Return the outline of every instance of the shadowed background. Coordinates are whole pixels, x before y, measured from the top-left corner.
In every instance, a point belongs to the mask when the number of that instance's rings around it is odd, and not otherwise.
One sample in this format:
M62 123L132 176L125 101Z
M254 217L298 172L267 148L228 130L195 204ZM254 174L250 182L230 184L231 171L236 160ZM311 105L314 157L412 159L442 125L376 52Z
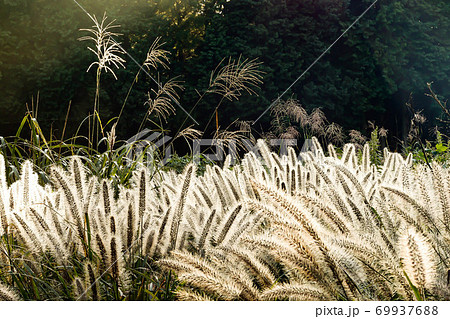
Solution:
M144 61L148 49L156 37L161 36L165 49L171 52L171 68L154 75L162 80L178 76L185 88L181 95L181 105L190 110L198 99L198 93L207 88L211 72L224 57L260 59L265 83L257 90L258 96L242 96L239 101L225 101L217 113L223 128L234 120L254 120L373 2L364 0L284 0L177 0L143 1L98 0L94 1L79 1L88 11L101 18L104 11L121 26L118 41L139 62ZM405 104L412 96L412 103L417 110L423 109L430 127L436 124L434 120L440 113L439 107L426 95L426 82L434 82L433 87L441 96L450 96L450 39L450 2L441 0L420 1L412 0L380 0L341 40L334 48L299 81L285 97L296 98L308 111L320 106L330 122L338 123L347 129L366 130L368 119L388 129L392 136L405 137L409 120ZM66 134L73 134L81 122L92 110L95 92L95 71L85 72L95 57L78 38L86 34L78 30L92 26L92 22L72 0L1 0L0 6L0 136L8 136L15 133L27 109L38 106L37 117L42 126L60 138L69 102L71 106ZM126 69L117 70L117 82L110 73L102 75L100 98L102 118L109 119L118 115L138 68L127 56ZM149 78L141 78L134 87L125 107L123 116L117 128L118 137L126 139L135 134L146 112L146 93L156 86ZM195 128L203 129L220 98L212 95L204 98L192 115L201 125ZM167 128L173 132L187 116L177 108L177 115L168 122ZM269 112L258 123L256 129L267 130L271 127Z

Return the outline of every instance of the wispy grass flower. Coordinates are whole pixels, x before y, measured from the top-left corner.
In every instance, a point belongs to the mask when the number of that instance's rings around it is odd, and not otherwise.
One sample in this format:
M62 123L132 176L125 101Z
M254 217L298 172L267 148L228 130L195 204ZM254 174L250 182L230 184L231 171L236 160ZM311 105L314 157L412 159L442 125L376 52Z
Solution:
M121 67L125 68L124 64L126 61L120 55L126 53L117 41L114 40L113 36L118 36L121 34L110 31L120 26L112 24L116 21L114 20L108 23L106 22L107 17L105 12L101 21L99 22L95 15L89 15L94 24L91 29L81 29L81 31L86 31L91 33L93 35L85 36L78 39L81 41L90 41L94 42L94 48L88 46L88 49L96 55L97 61L92 62L88 68L87 73L93 66L97 65L96 80L96 90L93 113L94 119L96 122L95 129L92 130L92 136L91 141L93 141L95 135L98 142L99 127L103 135L104 135L99 113L100 80L102 71L111 72L117 81L117 77L112 67L119 69Z
M334 122L327 126L325 134L330 141L334 143L340 144L344 141L344 137L343 128L339 125Z
M168 54L169 56L170 52L160 48L166 43L159 43L161 37L157 37L149 49L147 55L144 65L145 66L150 70L152 68L156 70L157 70L159 66L161 66L165 69L169 69L168 65L169 61Z
M230 100L237 99L241 96L243 92L247 92L249 94L256 94L253 88L256 87L262 83L262 72L257 68L262 64L255 59L254 60L242 59L240 56L237 60L229 59L227 64L219 69L223 62L223 59L214 72L211 73L209 91L212 92L217 93Z
M105 72L111 72L115 79L118 79L111 66L116 68L125 67L124 63L126 62L120 55L125 53L119 43L114 40L113 36L117 36L121 35L110 30L121 26L118 25L114 25L115 20L114 20L106 24L107 17L105 13L101 21L98 21L95 15L91 16L94 24L91 29L82 29L79 31L86 31L92 33L92 35L86 36L79 38L80 41L90 41L94 42L95 48L89 47L87 48L96 55L98 61L94 61L88 68L88 72L93 66L97 65L99 71L105 70Z
M148 94L148 98L144 105L148 105L147 116L154 114L158 117L166 120L168 116L175 113L174 101L178 101L179 97L179 93L177 91L181 91L183 88L180 83L174 79L171 79L162 85L160 84L157 90L152 89Z

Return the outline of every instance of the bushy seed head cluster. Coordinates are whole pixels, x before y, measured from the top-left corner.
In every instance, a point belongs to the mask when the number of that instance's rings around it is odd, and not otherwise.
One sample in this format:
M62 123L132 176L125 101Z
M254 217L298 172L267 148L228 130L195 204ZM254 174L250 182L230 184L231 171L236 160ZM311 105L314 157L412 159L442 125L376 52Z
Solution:
M411 158L384 151L384 164L378 167L370 163L369 148L365 145L359 157L354 144L345 145L340 156L331 144L327 156L315 138L310 152L297 155L292 148L283 157L271 152L264 142L258 141L258 153L249 153L235 166L208 166L204 175L197 175L195 165L189 164L181 174L162 171L156 174L146 168L136 171L130 187L115 190L111 181L87 176L81 159L73 158L66 170L59 167L52 167L52 185L40 186L29 161L23 165L21 179L12 185L6 183L4 161L0 154L0 235L11 234L23 243L35 261L50 253L59 265L68 265L74 254L82 256L84 273L74 279L73 286L80 299L101 299L103 293L98 279L107 274L117 282L122 292L126 294L131 276L129 265L142 256L153 258L161 268L173 270L185 284L176 292L180 300L282 300L378 300L426 298L443 299L450 294L444 283L450 261L450 214L450 171L436 164L430 166L412 165Z

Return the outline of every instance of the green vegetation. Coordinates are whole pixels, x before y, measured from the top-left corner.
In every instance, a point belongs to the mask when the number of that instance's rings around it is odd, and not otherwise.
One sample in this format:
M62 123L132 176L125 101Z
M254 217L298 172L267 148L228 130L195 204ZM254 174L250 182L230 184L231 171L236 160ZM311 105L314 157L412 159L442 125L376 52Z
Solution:
M381 1L290 91L272 107L256 128L251 122L370 5L371 1L173 0L127 2L114 0L85 2L87 13L70 0L55 6L56 0L0 1L0 43L5 49L0 52L0 136L0 159L0 300L449 300L450 246L450 138L450 110L442 96L450 96L448 80L450 5L445 1ZM272 139L308 141L304 149L269 145ZM221 160L211 160L207 154L219 151L234 153ZM207 141L201 150L195 149L197 140Z
M241 56L262 61L263 83L257 91L258 97L241 96L239 101L224 100L217 115L224 128L237 119L253 122L373 1L329 0L325 1L293 0L286 1L222 0L169 0L124 2L117 0L92 1L78 1L90 12L100 19L105 11L120 27L113 31L122 34L116 38L126 51L140 63L145 60L148 49L157 37L161 37L165 43L163 48L171 54L172 67L153 75L163 83L168 79L178 76L184 88L179 103L189 111L196 105L199 95L207 89L211 73L224 58L231 57L236 60ZM434 82L435 90L442 96L450 96L449 77L449 54L450 4L444 0L421 1L409 0L380 0L284 97L297 99L308 112L321 107L332 122L341 124L346 130L356 129L368 134L367 120L391 131L390 143L394 146L398 143L392 136L406 139L408 124L405 107L412 92L412 104L428 118L427 127L433 127L440 112L439 107L423 94L427 92L427 82ZM87 43L76 41L87 33L78 31L93 24L88 17L73 1L41 0L0 1L0 46L0 124L3 136L13 135L32 99L39 100L39 112L35 114L47 133L51 132L60 138L69 103L71 107L66 130L69 137L75 133L81 121L92 112L96 94L96 73L85 71L92 62L93 54L86 49ZM102 75L99 95L103 120L118 116L126 99L121 120L116 129L120 139L127 139L135 134L147 109L143 107L147 94L155 84L149 77L141 77L128 96L129 88L140 68L126 56L126 69L116 70L117 82L109 72ZM191 115L201 124L195 129L204 128L221 97L209 94L196 106ZM175 132L187 115L179 113L165 128ZM269 130L270 117L266 115L254 129ZM89 128L84 126L81 132L87 137ZM187 119L188 126L195 123Z
M346 144L340 157L330 144L328 157L314 137L312 150L298 155L291 149L281 157L271 151L262 140L258 142L258 153L247 153L237 166L230 167L228 159L223 167L207 165L203 174L196 174L197 167L189 162L182 173L151 168L136 168L127 187L116 185L113 180L90 174L90 169L80 157L71 157L65 169L59 164L50 165L50 182L42 184L29 161L23 162L19 180L8 184L4 157L0 154L0 208L1 234L0 295L2 299L46 300L363 300L449 300L450 292L447 285L450 253L449 240L449 170L434 162L429 167L425 164L414 164L412 154L405 159L399 154L385 150L379 167L371 162L371 145L366 143L359 157L354 144Z

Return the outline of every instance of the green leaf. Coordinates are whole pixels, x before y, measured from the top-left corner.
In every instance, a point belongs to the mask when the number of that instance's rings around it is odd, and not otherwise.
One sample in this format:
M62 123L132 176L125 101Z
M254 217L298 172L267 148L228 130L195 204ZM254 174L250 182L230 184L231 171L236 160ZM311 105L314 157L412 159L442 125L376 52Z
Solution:
M423 301L422 295L421 294L418 288L412 283L407 274L404 270L403 272L411 288L412 289L417 300L418 301Z
M440 143L436 145L436 149L439 153L443 153L447 151L448 149L448 147L443 145L444 144Z

